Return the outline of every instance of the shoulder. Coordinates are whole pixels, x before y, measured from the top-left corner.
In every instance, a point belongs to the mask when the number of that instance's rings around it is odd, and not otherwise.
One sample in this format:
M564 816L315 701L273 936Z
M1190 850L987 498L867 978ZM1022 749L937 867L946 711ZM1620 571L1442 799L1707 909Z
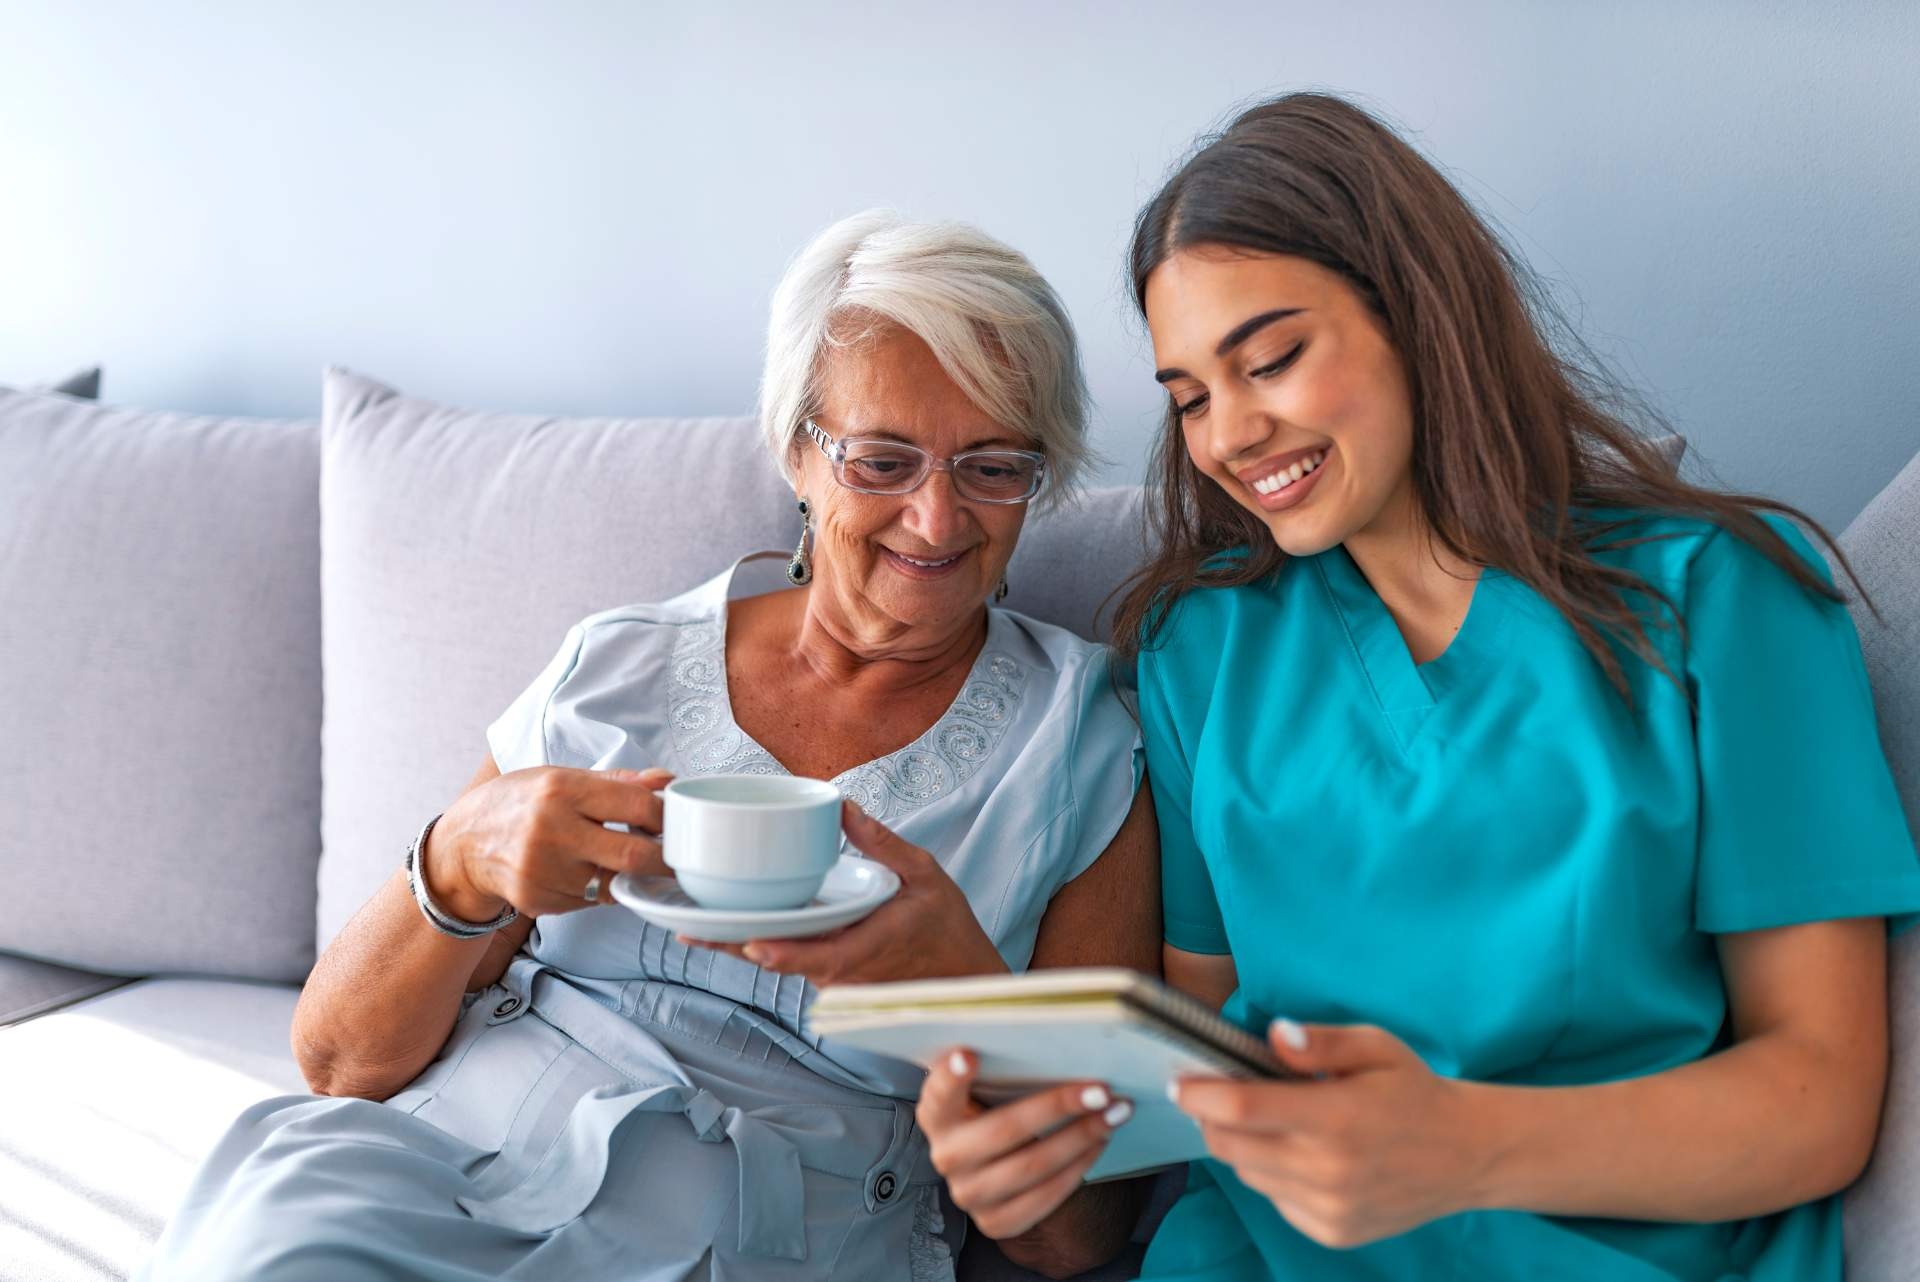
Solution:
M1074 672L1092 663L1104 662L1110 654L1110 647L1084 638L1068 629L1017 611L993 607L989 613L989 647L1007 652L1027 665L1053 673Z
M1767 587L1798 587L1794 576L1762 545L1720 523L1704 517L1656 512L1594 511L1581 513L1582 535L1589 550L1600 562L1630 571L1672 595L1684 595L1705 581L1733 578ZM1777 514L1761 513L1758 520L1825 583L1832 584L1831 570L1810 539L1793 521Z
M652 633L674 633L689 626L717 623L724 604L724 583L710 580L673 597L659 601L619 605L591 613L578 621L571 631L577 634L583 648L602 648L642 642Z
M984 667L989 681L1004 682L1009 659L1021 669L1022 701L1038 706L1041 723L1050 722L1076 740L1087 726L1103 727L1094 733L1104 736L1114 727L1124 727L1131 742L1132 714L1125 688L1128 683L1111 646L1080 637L1069 630L1013 611L993 610Z
M1102 701L1120 699L1114 652L1110 646L1084 638L1070 630L1018 612L994 608L991 612L985 669L990 677L1003 678L1008 660L1019 667L1028 695L1053 708L1071 708L1076 717L1099 712Z
M1142 670L1186 666L1197 662L1204 666L1219 656L1224 638L1247 616L1278 607L1299 609L1301 593L1318 582L1317 557L1288 557L1270 574L1244 584L1191 586L1172 599L1159 617L1150 642L1143 637L1139 660ZM1237 548L1216 554L1205 563L1204 569L1225 569L1247 559L1247 549Z
M565 690L570 692L649 681L689 643L719 642L722 599L712 581L664 601L620 605L590 613L570 626L543 676L549 699Z

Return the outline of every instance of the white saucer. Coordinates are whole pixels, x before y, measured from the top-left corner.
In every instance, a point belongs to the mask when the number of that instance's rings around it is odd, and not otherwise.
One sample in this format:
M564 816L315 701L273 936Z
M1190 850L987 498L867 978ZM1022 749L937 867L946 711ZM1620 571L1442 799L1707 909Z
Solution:
M810 936L845 926L866 916L900 890L900 878L883 864L844 853L827 875L816 897L804 906L792 909L750 911L703 908L694 902L671 876L635 877L627 873L615 877L609 889L614 899L651 923L691 938L723 942Z

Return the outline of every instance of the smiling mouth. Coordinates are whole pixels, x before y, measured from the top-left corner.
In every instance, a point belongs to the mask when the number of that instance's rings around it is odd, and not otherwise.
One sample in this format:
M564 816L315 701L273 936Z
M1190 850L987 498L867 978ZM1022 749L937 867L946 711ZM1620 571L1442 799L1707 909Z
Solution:
M1264 497L1281 493L1318 469L1324 463L1328 450L1319 449L1293 459L1288 466L1275 469L1255 479L1241 478L1256 494Z
M1263 513L1274 514L1283 512L1310 500L1331 456L1331 447L1319 447L1275 456L1235 475L1251 494L1251 506Z
M889 563L902 572L916 578L930 578L939 577L951 572L967 556L967 549L944 558L934 559L912 557L883 546L882 552Z

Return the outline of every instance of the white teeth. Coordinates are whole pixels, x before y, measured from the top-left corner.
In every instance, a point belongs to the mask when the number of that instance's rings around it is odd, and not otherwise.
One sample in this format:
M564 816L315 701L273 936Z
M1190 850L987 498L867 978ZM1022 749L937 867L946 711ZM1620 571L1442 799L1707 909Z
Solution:
M939 561L924 561L895 552L894 555L912 564L925 568L937 568L949 564L958 559L959 554Z
M1251 483L1251 487L1260 495L1269 495L1283 490L1317 469L1324 461L1325 451L1298 461L1267 478Z

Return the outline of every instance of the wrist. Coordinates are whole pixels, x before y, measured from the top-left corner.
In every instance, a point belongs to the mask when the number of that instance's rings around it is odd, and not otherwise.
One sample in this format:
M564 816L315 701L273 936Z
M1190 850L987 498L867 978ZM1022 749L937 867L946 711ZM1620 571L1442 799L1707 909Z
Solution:
M964 968L954 971L955 976L1008 974L1012 971L983 930L978 930L975 944L961 964Z
M1519 1115L1513 1106L1518 1099L1514 1089L1479 1083L1449 1080L1447 1084L1453 1100L1458 1152L1462 1155L1464 1168L1456 1185L1459 1204L1454 1211L1517 1209L1522 1206L1521 1192L1526 1178L1523 1170L1525 1149Z
M421 850L419 873L433 902L446 913L468 922L486 922L499 915L507 906L505 899L481 892L471 884L452 834L445 832L444 820L434 826Z

